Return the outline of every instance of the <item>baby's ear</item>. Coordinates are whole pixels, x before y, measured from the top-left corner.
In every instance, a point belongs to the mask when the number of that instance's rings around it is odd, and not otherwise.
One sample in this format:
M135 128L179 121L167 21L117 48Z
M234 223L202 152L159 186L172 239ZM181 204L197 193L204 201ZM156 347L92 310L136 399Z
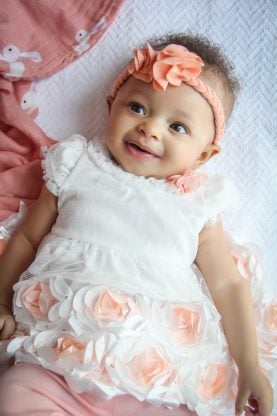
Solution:
M200 155L196 163L196 168L199 167L204 164L213 157L221 151L221 147L219 145L213 144L208 144L205 149Z
M111 107L114 101L114 96L113 98L110 94L106 99L107 105L108 103L108 108L110 114L111 108Z

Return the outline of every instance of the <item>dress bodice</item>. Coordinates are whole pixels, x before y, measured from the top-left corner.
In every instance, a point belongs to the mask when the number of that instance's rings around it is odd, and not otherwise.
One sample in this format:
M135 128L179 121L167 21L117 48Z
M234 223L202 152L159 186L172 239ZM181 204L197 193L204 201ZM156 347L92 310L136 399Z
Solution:
M116 281L123 281L139 290L146 291L145 282L151 294L157 296L184 297L187 288L191 286L190 297L193 291L198 299L201 293L191 268L197 252L199 233L206 223L213 220L227 206L231 205L229 188L230 183L220 177L210 178L207 183L194 192L180 193L178 188L162 179L140 177L124 171L111 160L104 146L99 142L88 143L83 137L75 135L70 139L53 146L47 155L44 166L46 183L50 191L59 197L58 204L59 215L50 235L43 243L38 256L32 267L32 273L43 267L45 256L52 258L53 269L56 273L59 261L61 270L87 270L88 274L93 272L94 278L97 271L100 280L108 276ZM48 246L53 246L50 254Z
M198 234L203 226L204 215L203 210L203 194L199 194L198 199L189 194L180 196L175 188L162 180L140 178L125 172L102 154L96 150L96 146L91 143L76 163L74 170L65 182L59 197L59 216L57 222L53 228L53 233L73 240L86 242L110 249L139 258L146 258L158 261L172 261L178 264L191 264L196 254Z

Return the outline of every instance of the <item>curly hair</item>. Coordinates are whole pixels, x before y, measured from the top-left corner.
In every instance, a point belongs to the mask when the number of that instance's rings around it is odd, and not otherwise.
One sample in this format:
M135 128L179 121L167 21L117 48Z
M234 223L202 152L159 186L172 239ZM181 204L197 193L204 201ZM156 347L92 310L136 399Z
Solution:
M156 50L160 50L170 44L175 44L184 46L191 52L196 53L204 62L205 66L203 70L203 74L212 74L220 79L223 86L226 92L226 102L225 104L227 116L231 114L234 104L236 98L240 88L239 82L234 73L234 66L224 54L218 44L212 44L206 37L199 35L195 35L188 33L170 33L161 37L149 39L148 43Z

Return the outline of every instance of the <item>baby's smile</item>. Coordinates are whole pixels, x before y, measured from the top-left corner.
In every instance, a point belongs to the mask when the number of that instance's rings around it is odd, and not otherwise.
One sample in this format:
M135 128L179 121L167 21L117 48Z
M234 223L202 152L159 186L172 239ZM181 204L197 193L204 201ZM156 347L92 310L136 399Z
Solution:
M138 140L139 141L129 140L131 141L126 140L125 143L127 151L128 151L133 157L141 159L158 158L161 157L150 147L142 143Z

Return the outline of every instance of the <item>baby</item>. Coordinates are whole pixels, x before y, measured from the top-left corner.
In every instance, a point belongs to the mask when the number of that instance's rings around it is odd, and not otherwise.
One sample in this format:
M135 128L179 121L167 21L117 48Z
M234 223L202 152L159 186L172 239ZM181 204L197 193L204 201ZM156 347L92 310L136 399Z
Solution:
M269 381L275 357L273 335L269 321L274 309L273 301L263 288L252 257L251 264L241 260L239 252L225 236L220 214L233 207L237 197L232 184L226 178L204 174L202 166L221 151L220 142L226 121L231 114L238 85L231 72L230 66L217 47L200 37L181 34L167 36L135 50L133 59L118 77L108 98L109 114L104 140L88 142L78 134L50 148L43 163L45 184L39 199L30 209L24 221L0 258L0 331L7 354L15 355L16 363L0 379L0 412L2 416L31 414L42 415L187 415L239 415L245 410L247 415L270 416L272 408L272 390Z

